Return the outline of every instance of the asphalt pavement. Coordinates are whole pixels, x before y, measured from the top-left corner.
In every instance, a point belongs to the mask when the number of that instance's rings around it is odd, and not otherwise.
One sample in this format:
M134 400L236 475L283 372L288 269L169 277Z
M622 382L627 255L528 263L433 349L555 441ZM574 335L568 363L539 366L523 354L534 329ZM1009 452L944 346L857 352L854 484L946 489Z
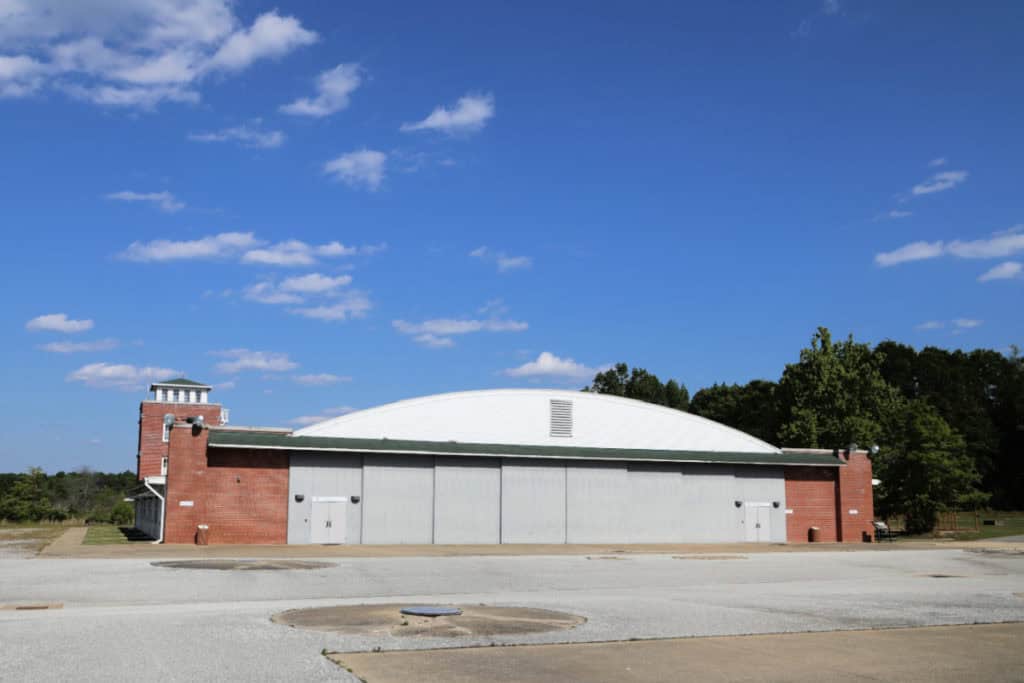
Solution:
M477 645L538 644L862 629L1024 621L1024 555L944 550L683 555L659 554L607 555L330 558L325 568L285 570L195 570L152 566L150 559L0 559L0 608L0 664L0 680L116 680L153 675L161 680L356 680L322 655L321 651L355 652L442 648ZM274 614L294 608L384 602L502 605L551 609L584 617L585 623L568 631L484 637L402 637L389 634L346 635L296 629L270 621ZM15 610L12 606L62 605L44 610Z

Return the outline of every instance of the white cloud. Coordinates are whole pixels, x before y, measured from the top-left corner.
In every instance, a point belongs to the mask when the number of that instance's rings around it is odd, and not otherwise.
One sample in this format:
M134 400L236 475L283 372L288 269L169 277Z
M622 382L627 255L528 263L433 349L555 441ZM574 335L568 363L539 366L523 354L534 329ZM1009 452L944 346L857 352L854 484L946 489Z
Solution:
M314 245L298 240L286 240L268 246L266 240L256 238L253 233L229 232L187 241L155 240L148 242L135 242L117 256L122 259L142 262L240 257L241 263L282 266L299 266L312 265L321 257L329 258L356 255L372 255L386 249L386 244L366 245L350 247L335 241L320 245Z
M532 258L527 256L512 256L500 251L493 250L486 246L481 246L469 252L470 256L481 260L495 263L499 272L509 272L515 270L530 268L532 265Z
M599 369L588 367L569 358L561 358L545 350L534 360L517 367L504 370L503 374L512 377L561 377L573 379L590 379L597 373Z
M363 149L344 154L324 164L324 172L352 187L364 187L372 191L377 190L383 181L387 156L382 152L373 150Z
M271 282L261 282L246 287L243 291L243 297L248 300L254 301L260 303L276 305L285 304L294 304L303 303L303 298L293 293L282 292Z
M312 245L302 241L293 239L280 242L263 248L246 251L241 258L243 263L292 267L313 265L321 257L333 258L361 254L370 255L383 251L387 246L383 244L373 245L365 245L358 247L347 246L337 241L333 241L322 245Z
M309 307L288 309L290 313L313 319L328 321L341 321L353 318L361 317L373 307L367 296L361 292L352 291L341 295L341 299L333 304Z
M40 346L40 350L57 353L95 352L116 349L119 345L118 339L108 338L86 342L77 342L67 341L51 342Z
M942 241L932 242L918 241L888 252L877 253L875 257L875 263L881 267L887 267L907 262L937 258L943 254L944 245Z
M209 352L213 356L226 359L216 364L216 369L221 372L232 374L248 370L255 370L269 372L282 372L297 368L298 364L292 361L286 353L269 352L252 350L245 348L238 348L225 350Z
M307 386L320 386L351 381L352 377L335 375L330 373L318 373L316 374L311 374L297 375L292 378L296 383Z
M448 108L441 106L436 107L425 119L415 123L406 123L401 126L400 131L409 132L423 130L437 130L451 135L472 133L481 130L489 119L495 115L494 96L488 93L478 95L466 95L460 98L454 107Z
M247 251L242 258L243 263L285 266L304 266L313 264L315 260L313 249L307 243L297 240L287 240L264 248Z
M528 324L522 321L495 319L458 319L442 318L428 320L418 323L413 323L403 320L395 320L391 323L395 329L402 334L410 336L419 344L436 348L446 348L454 345L453 336L482 332L520 332L528 329Z
M893 251L876 254L875 261L877 265L884 267L912 261L936 258L945 255L966 259L981 259L1004 258L1024 250L1024 225L1017 225L1007 230L992 235L991 237L968 241L956 240L947 243L942 241L930 242L921 241L908 244Z
M18 98L30 95L37 91L41 86L48 68L33 58L22 55L12 57L0 55L0 97Z
M266 304L296 304L303 303L306 295L335 296L339 289L351 283L352 277L348 275L329 276L318 273L313 273L305 275L287 278L278 283L267 281L254 284L247 287L243 290L243 295L246 299Z
M513 270L528 268L532 266L532 258L525 256L514 256L498 255L497 262L499 272L507 272Z
M253 233L228 232L187 241L155 240L148 242L134 242L118 256L122 259L143 262L195 259L211 259L232 256L263 243L254 237Z
M94 327L94 322L90 319L77 320L68 318L67 314L63 313L53 313L39 316L28 321L25 326L29 331L50 331L66 333L76 333L86 331Z
M236 72L261 59L277 58L318 39L315 33L302 27L297 19L271 11L258 16L250 26L244 27L234 12L235 3L230 0L39 0L0 0L0 42L9 54L0 58L0 96L26 97L49 85L75 97L103 105L151 108L164 101L197 102L201 96L195 88L209 73Z
M240 29L231 34L204 66L208 70L238 71L247 67L257 60L265 58L278 58L299 47L306 46L316 42L318 37L315 32L304 29L298 20L291 16L281 17L275 10L259 16L248 29Z
M822 12L827 15L833 15L838 14L841 10L841 8L839 0L823 0L822 8Z
M280 131L266 131L260 129L260 120L256 120L249 124L226 128L221 130L202 133L192 133L187 136L190 141L209 143L214 142L235 142L243 147L267 149L280 147L285 142L285 134Z
M336 417L354 412L356 410L349 406L337 406L339 407L327 408L317 415L310 415L300 416L290 420L290 423L299 426L306 426L324 421L331 418Z
M960 318L953 320L954 327L961 329L972 329L980 326L984 322L980 320L964 318Z
M349 97L361 84L361 67L357 64L340 64L334 68L321 73L317 78L316 83L317 95L312 98L300 98L291 103L280 107L281 111L288 114L315 117L324 117L346 108L349 104Z
M928 164L929 167L939 167L947 165L947 159L944 157L939 157L931 160Z
M1001 258L1024 250L1024 233L1016 232L1023 226L1016 226L1008 231L993 236L989 238L969 241L963 241L957 240L948 244L947 249L948 253L961 258L974 259Z
M891 218L896 219L908 217L912 215L912 211L898 210L892 210L888 212L888 217Z
M956 186L966 181L968 174L966 171L943 171L935 174L927 180L914 186L911 191L913 195L922 195L940 192L951 189Z
M339 288L351 283L352 277L348 275L334 276L328 276L317 273L313 273L305 275L287 278L280 283L280 289L284 291L321 294L334 292Z
M932 320L916 325L915 329L923 331L941 329L945 327L945 323L941 321L936 321Z
M1020 277L1024 268L1020 262L1008 261L995 266L984 273L977 279L981 282L985 282L994 280L1013 279Z
M162 210L169 213L177 212L185 207L184 203L176 199L172 193L166 191L160 192L142 193L131 191L122 191L108 194L107 193L106 198L111 200L131 202L150 202L156 205Z
M128 364L114 364L102 362L85 365L70 373L65 380L69 382L81 382L89 386L100 388L110 388L131 391L144 389L150 382L163 380L182 374L179 370L151 366L139 367Z

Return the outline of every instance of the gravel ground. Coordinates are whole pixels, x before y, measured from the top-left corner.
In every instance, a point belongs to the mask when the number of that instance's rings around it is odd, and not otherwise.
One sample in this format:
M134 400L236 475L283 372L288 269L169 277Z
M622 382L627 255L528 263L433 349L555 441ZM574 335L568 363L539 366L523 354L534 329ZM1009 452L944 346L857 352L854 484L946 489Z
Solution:
M60 602L64 609L32 612L0 610L0 680L120 679L151 674L165 680L355 680L321 656L320 651L429 648L487 644L576 642L712 635L841 630L884 627L1024 621L1024 556L936 550L932 551L749 554L745 560L682 561L669 555L633 555L612 563L579 556L338 559L328 568L297 571L215 571L160 568L139 560L0 560L0 603ZM482 638L406 638L387 636L345 636L289 628L269 621L273 614L291 608L375 602L490 604L546 608L584 616L588 622L571 631Z

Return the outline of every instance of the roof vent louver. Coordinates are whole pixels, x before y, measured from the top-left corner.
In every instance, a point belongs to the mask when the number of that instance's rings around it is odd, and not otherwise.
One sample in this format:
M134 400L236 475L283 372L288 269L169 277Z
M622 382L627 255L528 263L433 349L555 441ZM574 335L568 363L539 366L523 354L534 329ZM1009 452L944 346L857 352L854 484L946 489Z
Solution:
M573 402L570 400L560 400L552 399L550 402L550 436L555 437L573 437Z

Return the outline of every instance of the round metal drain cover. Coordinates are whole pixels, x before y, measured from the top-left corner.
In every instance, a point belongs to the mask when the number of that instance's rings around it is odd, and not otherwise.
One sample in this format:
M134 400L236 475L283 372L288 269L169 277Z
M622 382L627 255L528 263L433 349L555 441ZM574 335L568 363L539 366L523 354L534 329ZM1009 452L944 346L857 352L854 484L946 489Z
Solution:
M166 568L202 570L219 570L223 571L240 570L275 571L282 570L299 570L320 569L335 566L331 563L295 560L246 560L224 559L202 559L198 560L184 560L151 562L152 566Z
M404 607L400 610L401 614L413 616L433 617L446 616L457 616L462 614L462 610L454 607L430 606L413 606L409 607Z

